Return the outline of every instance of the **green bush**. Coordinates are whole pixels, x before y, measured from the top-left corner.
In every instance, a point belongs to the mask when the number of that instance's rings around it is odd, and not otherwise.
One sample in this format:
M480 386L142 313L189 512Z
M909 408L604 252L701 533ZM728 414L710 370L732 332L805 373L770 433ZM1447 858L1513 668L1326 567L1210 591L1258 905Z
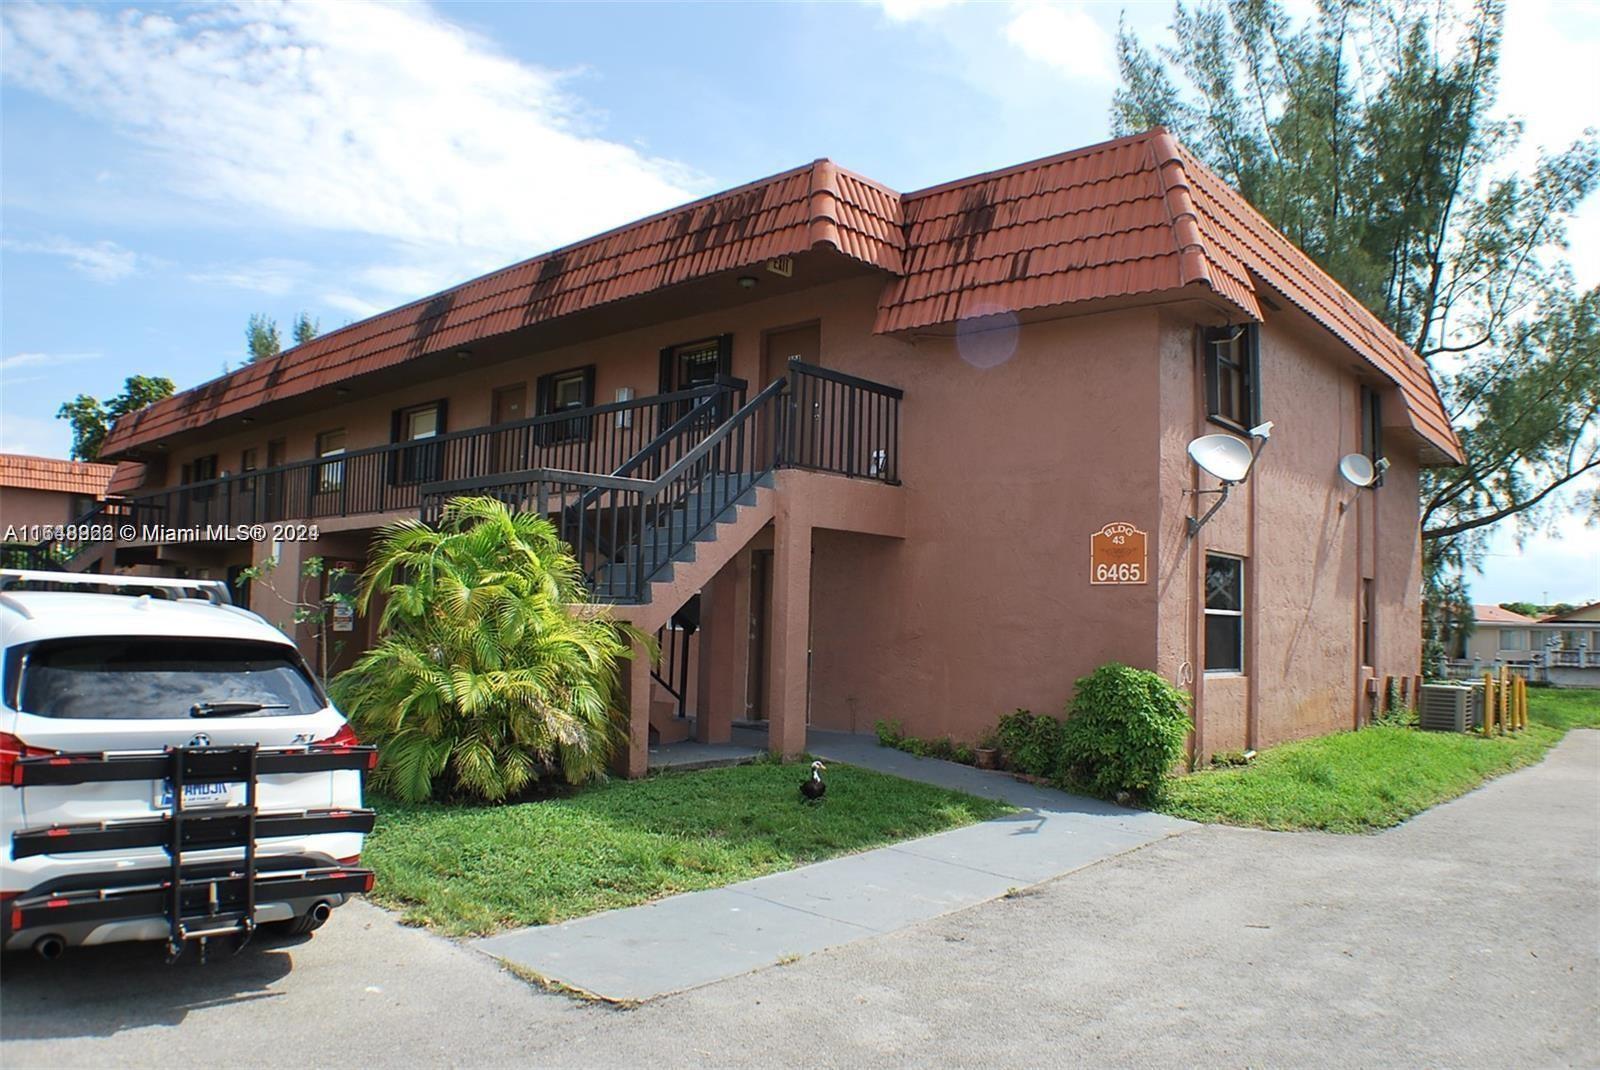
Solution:
M949 735L936 739L923 739L906 736L898 722L893 720L877 720L875 724L875 732L880 745L903 751L919 757L928 757L968 764L975 763L975 755L972 748L964 744L957 744Z
M1190 697L1154 673L1111 662L1077 681L1070 716L1061 729L1060 760L1055 776L1106 797L1125 791L1150 799L1158 798L1173 767L1183 756L1186 738L1192 726L1188 711Z
M1063 724L1055 718L1045 715L1035 715L1028 710L1019 709L1002 717L995 731L995 738L1007 762L1012 769L1029 775L1046 777L1055 775L1058 766Z
M886 747L898 748L906 738L898 721L886 719L880 719L875 722L875 731L879 744Z

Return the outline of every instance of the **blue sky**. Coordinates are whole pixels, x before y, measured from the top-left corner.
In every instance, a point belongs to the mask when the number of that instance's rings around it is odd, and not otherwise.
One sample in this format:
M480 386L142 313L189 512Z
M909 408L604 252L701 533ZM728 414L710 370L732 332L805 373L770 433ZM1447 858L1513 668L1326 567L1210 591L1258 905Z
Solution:
M0 148L0 449L64 456L70 440L54 409L78 391L109 396L129 373L167 374L185 388L241 363L246 319L263 311L286 325L303 309L327 329L641 215L824 155L904 191L1105 138L1115 70L1112 42L1119 15L1148 38L1163 33L1170 4L945 3L938 0L887 0L864 4L323 4L4 6ZM1597 116L1600 15L1585 5L1519 0L1508 17L1503 103L1528 119L1528 147L1566 143ZM1549 592L1553 598L1600 598L1600 535L1566 522L1559 541L1535 535L1520 552L1508 535L1497 538L1475 596L1491 602ZM1600 205L1590 204L1574 235L1579 247L1600 248ZM1587 285L1600 280L1600 257L1578 265Z

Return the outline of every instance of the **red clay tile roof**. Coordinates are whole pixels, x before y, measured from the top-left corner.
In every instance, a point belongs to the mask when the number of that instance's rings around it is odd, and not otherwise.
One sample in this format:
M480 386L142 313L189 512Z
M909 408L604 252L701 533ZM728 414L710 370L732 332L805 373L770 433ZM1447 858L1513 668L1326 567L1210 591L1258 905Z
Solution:
M114 469L113 465L25 455L0 453L0 486L33 490L50 491L103 498Z
M1457 463L1462 461L1461 449L1426 363L1388 329L1379 319L1266 221L1244 198L1186 151L1169 133L1151 134L1152 146L1173 183L1187 179L1206 245L1248 266L1251 272L1331 332L1395 383L1402 393L1414 431L1446 458Z
M705 276L828 245L857 260L896 274L901 270L904 244L897 194L821 159L811 164L686 205L506 268L427 298L326 334L270 360L258 362L119 419L103 447L107 456L271 402L436 352Z
M1257 279L1283 295L1392 380L1403 394L1414 430L1435 450L1435 459L1461 460L1460 448L1426 365L1368 311L1163 129L1132 136L903 196L908 235L905 276L890 283L880 301L876 330L902 331L973 317L1113 297L1126 297L1204 287L1248 318L1261 320Z
M117 464L106 489L107 495L119 495L128 493L143 487L147 467L143 463L123 461Z
M1194 231L1194 214L1182 189L1171 190L1153 163L1148 135L1141 135L904 195L908 243L906 275L888 285L880 301L876 330L892 332L952 322L959 319L1098 299L1170 291L1200 282L1232 299L1247 316L1260 316L1246 272L1227 252L1210 248ZM1214 275L1233 285L1211 285Z
M1156 130L902 196L823 160L625 226L342 329L118 420L104 447L107 456L274 401L415 358L705 276L824 245L891 274L879 302L876 331L890 333L994 314L1103 299L1185 291L1210 293L1246 319L1262 319L1256 288L1263 283L1301 309L1397 385L1430 460L1460 461L1461 451L1426 365L1369 312L1164 130Z
M1474 619L1479 624L1527 624L1536 623L1535 619L1503 608L1497 605L1481 605L1475 604L1473 607Z

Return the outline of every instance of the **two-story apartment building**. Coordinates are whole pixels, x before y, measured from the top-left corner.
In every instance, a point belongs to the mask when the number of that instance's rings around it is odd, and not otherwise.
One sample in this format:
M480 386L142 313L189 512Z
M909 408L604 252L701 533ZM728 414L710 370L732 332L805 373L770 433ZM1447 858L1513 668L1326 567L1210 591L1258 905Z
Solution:
M1459 448L1424 362L1164 131L1158 130L912 193L899 193L823 160L651 217L343 328L119 420L103 455L144 464L144 484L118 508L142 523L136 537L78 548L78 568L184 568L220 576L274 557L280 564L249 602L283 624L300 560L311 554L360 566L373 531L395 517L425 515L454 493L491 493L553 516L576 549L600 598L664 641L659 665L638 658L627 675L632 735L626 771L644 772L647 739L681 735L691 713L701 739L724 740L734 719L766 720L774 751L797 753L808 725L861 732L890 717L916 736L972 738L1013 707L1060 711L1077 677L1112 659L1155 669L1194 694L1197 753L1257 746L1359 724L1369 713L1369 680L1419 671L1418 471L1459 461ZM1185 452L1197 435L1247 433L1265 420L1275 425L1251 472L1202 528L1190 530L1221 489ZM1354 452L1389 462L1378 487L1358 488L1339 476L1340 457ZM195 537L193 524L267 524L252 542ZM336 662L347 663L371 625L354 620ZM273 524L316 522L318 539L296 542Z

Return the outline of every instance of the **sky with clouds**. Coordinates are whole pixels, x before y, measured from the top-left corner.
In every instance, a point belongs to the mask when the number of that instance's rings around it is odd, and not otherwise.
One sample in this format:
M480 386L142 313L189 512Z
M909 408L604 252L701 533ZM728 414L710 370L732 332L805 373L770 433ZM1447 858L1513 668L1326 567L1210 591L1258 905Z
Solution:
M0 449L64 456L71 438L54 409L78 391L107 396L131 373L165 374L187 387L243 362L245 321L259 311L287 326L302 309L331 328L645 214L825 155L899 189L911 189L1104 139L1116 76L1113 43L1119 17L1149 40L1164 35L1169 4L892 0L861 4L375 4L345 3L247 3L197 6L4 3L0 16ZM1518 0L1507 17L1502 103L1528 122L1527 148L1564 145L1600 116L1600 6L1557 0ZM1558 539L1497 537L1474 596L1493 602L1550 591L1553 598L1600 598L1600 534L1569 522ZM1576 249L1600 250L1600 204L1590 203L1573 235ZM1600 256L1577 257L1585 284L1600 282Z

